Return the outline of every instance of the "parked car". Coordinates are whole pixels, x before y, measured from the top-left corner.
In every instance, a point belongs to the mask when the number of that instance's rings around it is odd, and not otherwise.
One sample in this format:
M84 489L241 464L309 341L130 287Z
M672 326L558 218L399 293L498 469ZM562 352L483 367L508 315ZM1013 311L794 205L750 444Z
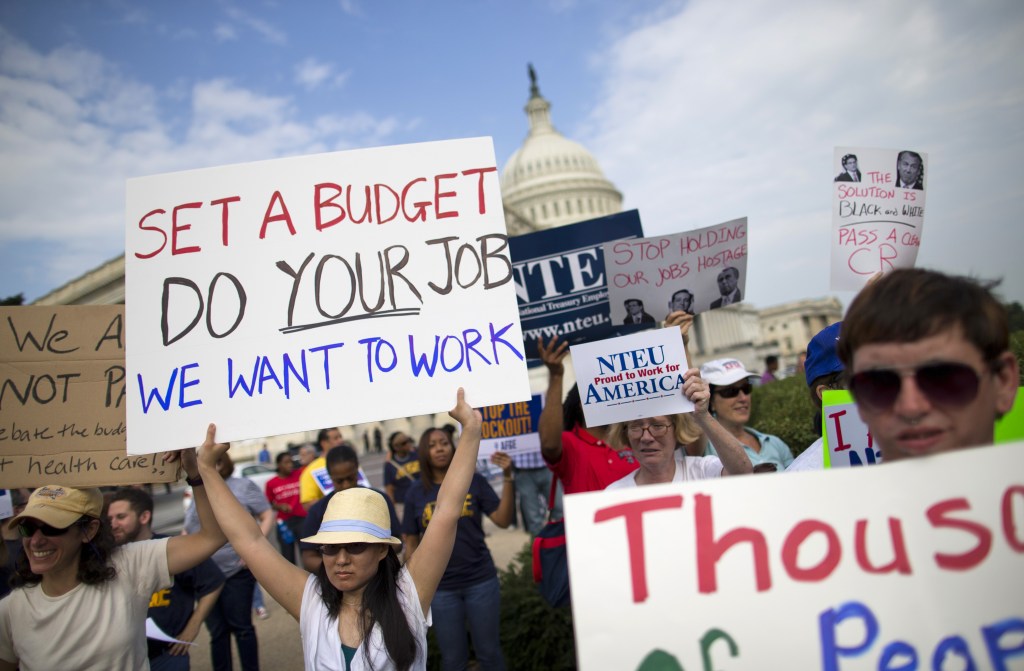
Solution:
M235 463L234 476L246 478L255 483L259 488L261 492L265 492L265 486L267 482L277 474L275 469L266 464L263 464L256 461L240 461ZM183 497L183 506L186 511L193 503L191 487L187 487L184 492Z

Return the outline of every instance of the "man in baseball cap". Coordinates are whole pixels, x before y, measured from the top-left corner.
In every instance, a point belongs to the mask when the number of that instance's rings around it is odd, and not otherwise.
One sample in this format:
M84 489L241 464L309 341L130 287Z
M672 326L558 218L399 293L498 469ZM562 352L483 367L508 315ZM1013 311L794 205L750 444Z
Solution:
M834 389L844 389L843 378L844 367L837 354L837 346L842 322L837 322L828 326L815 335L808 344L805 365L805 377L808 387L811 402L815 409L814 425L820 432L821 425L822 397L825 390ZM820 470L824 468L823 437L819 438L804 450L785 471Z

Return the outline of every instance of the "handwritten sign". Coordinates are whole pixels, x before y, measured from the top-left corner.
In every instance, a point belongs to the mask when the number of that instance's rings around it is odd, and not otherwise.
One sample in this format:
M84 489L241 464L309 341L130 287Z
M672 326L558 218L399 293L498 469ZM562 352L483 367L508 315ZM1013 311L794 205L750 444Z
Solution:
M609 276L609 299L612 321L618 324L662 322L673 311L683 311L695 314L741 301L745 292L748 246L746 217L714 226L671 235L614 242L604 246L605 263Z
M608 290L602 246L609 241L643 236L638 211L633 210L583 222L514 237L509 242L512 254L514 283L522 322L526 350L531 357L537 357L537 339L547 340L556 335L571 342L608 337L617 331L609 316Z
M832 468L868 465L882 462L881 449L875 445L868 428L861 418L856 405L849 391L841 390L826 390L822 397L822 435L824 439L823 447L826 452L825 466Z
M164 465L163 455L127 456L126 447L124 342L124 306L33 306L0 308L0 488L35 487L56 482L75 487L176 481L177 464Z
M487 459L496 451L503 451L514 457L532 453L540 453L540 439L538 431L539 418L542 408L542 397L538 394L531 397L530 401L482 408L483 419L480 448L480 459Z
M836 290L859 290L872 275L896 268L914 267L923 232L928 167L927 154L906 150L835 148L835 161L839 174L834 177L833 196L833 219L831 289Z
M588 426L602 426L622 421L694 411L693 404L682 394L683 376L688 367L685 351L679 329L674 326L588 343L570 346L570 350L579 386L584 413Z
M526 400L529 390L497 171L489 137L306 156L134 179L127 184L126 303L131 339L127 353L129 451L135 454L193 444L204 435L207 422L217 422L219 440L237 440L338 425L434 413L450 408L461 385L474 406Z
M1016 579L1024 568L1024 443L901 461L875 468L806 472L783 477L726 478L565 496L565 521L579 669L796 669L1007 668L1020 661L1024 631L1024 581ZM766 618L785 619L784 632L766 624Z

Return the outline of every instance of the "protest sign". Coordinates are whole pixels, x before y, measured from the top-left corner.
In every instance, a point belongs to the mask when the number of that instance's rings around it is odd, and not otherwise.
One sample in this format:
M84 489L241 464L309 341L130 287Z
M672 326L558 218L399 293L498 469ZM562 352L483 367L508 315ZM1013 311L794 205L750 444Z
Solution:
M663 321L671 311L683 311L695 314L741 301L745 291L747 255L747 219L741 218L713 226L666 236L618 241L604 246L605 264L609 277L609 299L612 321L617 324Z
M0 308L0 488L35 487L56 482L71 486L92 486L176 481L177 463L165 464L162 455L128 457L125 446L125 434L124 305L103 306L31 306Z
M832 468L867 465L881 463L881 450L875 446L867 426L861 419L855 403L849 391L841 390L825 390L822 396L822 435L824 439L825 465Z
M735 477L570 495L564 501L575 636L579 669L784 669L1009 668L1004 661L1024 654L1024 581L1017 579L1024 567L1024 444L1016 443L902 461L875 468L845 469L763 477Z
M493 147L488 137L305 156L134 179L127 183L126 296L128 327L132 334L127 352L129 452L136 453L195 444L204 436L208 422L216 422L219 440L235 440L444 411L454 406L457 387L465 387L468 402L476 406L524 400L530 395Z
M584 413L588 426L602 426L622 421L694 411L693 404L682 394L683 374L689 369L679 327L667 327L570 347Z
M831 271L831 290L859 290L873 274L899 268L914 267L923 232L927 167L927 154L906 150L843 147L835 149L835 165L840 172L834 179L833 194L833 221Z
M509 242L513 263L513 275L527 355L537 357L537 340L543 337L546 341L556 335L570 342L599 339L618 333L609 316L608 290L602 246L609 241L643 236L638 211L633 210L613 215L514 237Z
M10 490L0 490L0 519L5 519L13 516L13 499Z
M843 390L826 390L823 394L822 424L823 446L825 453L825 468L868 465L882 462L882 450L875 445L867 426L861 418L851 392ZM1024 440L1024 389L1020 389L1010 412L995 421L994 442L998 444Z
M539 418L542 407L542 396L533 394L530 401L486 407L481 410L483 417L479 455L479 459L487 459L496 451L503 451L514 457L540 452L540 439L538 431Z

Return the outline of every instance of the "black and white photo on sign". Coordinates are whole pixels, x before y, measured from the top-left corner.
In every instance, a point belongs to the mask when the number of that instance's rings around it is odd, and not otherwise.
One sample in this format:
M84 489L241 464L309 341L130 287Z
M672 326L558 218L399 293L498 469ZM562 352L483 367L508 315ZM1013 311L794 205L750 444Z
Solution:
M652 327L662 322L673 312L681 311L695 314L741 302L744 298L748 250L746 218L741 218L713 226L665 236L617 241L606 245L604 251L612 322L618 324L648 324Z
M836 147L833 161L848 171L852 167L856 168L857 179L852 179L847 171L834 178L833 187L833 213L831 259L831 289L835 291L858 290L876 273L914 266L923 235L928 155L915 149L897 148L892 149Z

